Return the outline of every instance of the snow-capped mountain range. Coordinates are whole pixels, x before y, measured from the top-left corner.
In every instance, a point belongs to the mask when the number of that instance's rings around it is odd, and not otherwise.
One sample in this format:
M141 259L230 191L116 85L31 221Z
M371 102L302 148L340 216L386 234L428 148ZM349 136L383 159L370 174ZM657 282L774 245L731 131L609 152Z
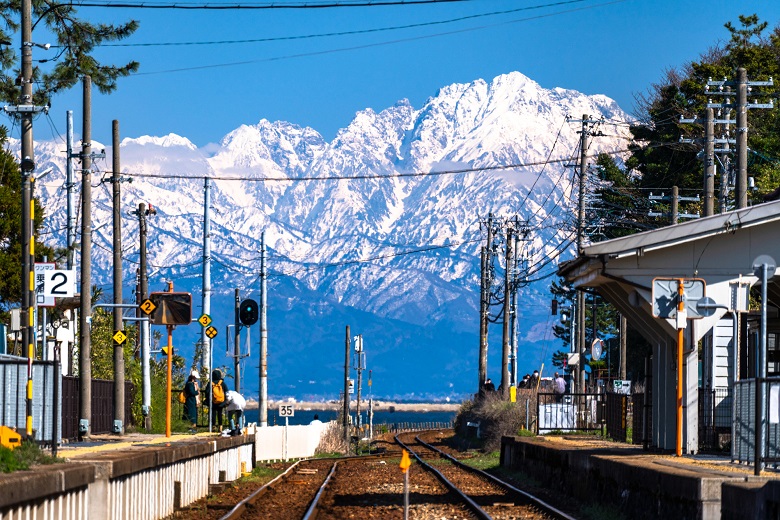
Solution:
M627 115L610 98L557 88L547 90L517 71L491 80L445 86L417 110L404 100L378 113L367 108L329 143L315 130L280 121L241 126L224 137L218 145L200 149L182 136L125 138L121 145L121 171L133 183L122 183L124 269L129 301L138 260L138 220L131 214L141 202L153 205L158 214L149 218L150 290L164 290L163 280L174 280L176 290L190 290L200 315L205 176L211 179L212 316L221 333L215 344L223 345L225 326L233 320L234 287L245 297L257 297L261 232L269 252L269 394L336 397L343 383L344 331L349 324L353 334L362 334L376 394L399 397L461 395L476 390L478 345L479 252L483 236L479 223L489 215L526 221L532 230L525 245L532 280L553 272L559 250L571 240L576 203L573 169L560 159L578 156L580 123L573 121L585 114L605 120L599 128L606 136L593 139L588 154L619 151L625 145ZM554 344L549 330L547 279L521 290L520 367L522 374L545 362L562 346ZM66 225L64 145L60 142L36 142L37 171L54 170L35 186L41 198L52 243L64 246ZM93 189L93 282L111 292L111 183L106 181ZM251 351L243 385L249 395L257 392L257 330L251 330ZM93 143L93 150L106 149L107 159L95 161L92 185L111 175L111 152L105 144ZM190 360L198 324L177 330L176 344ZM498 381L500 340L491 336L489 372ZM231 363L215 345L215 366Z

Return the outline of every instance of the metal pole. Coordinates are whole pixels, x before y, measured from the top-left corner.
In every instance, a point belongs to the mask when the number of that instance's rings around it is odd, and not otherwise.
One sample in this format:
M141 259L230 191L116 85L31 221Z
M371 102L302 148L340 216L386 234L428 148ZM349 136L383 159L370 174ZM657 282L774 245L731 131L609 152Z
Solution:
M486 296L487 292L486 285L487 257L487 247L483 246L481 249L480 260L480 327L479 347L478 368L478 384L477 389L480 390L484 384L486 379L487 347L487 321L485 318L487 311L487 301Z
M267 426L268 396L267 344L267 286L265 232L261 233L261 289L260 322L261 344L260 351L260 388L259 419L261 428Z
M151 430L151 395L150 352L151 340L150 325L149 321L141 321L142 369L143 379L142 400L143 398L142 412L144 416L145 428L147 431ZM137 294L137 302L140 304L148 298L147 257L147 250L146 246L147 238L146 203L139 203L137 214L139 218L139 294Z
M90 76L83 76L83 127L81 160L82 164L82 193L81 260L81 282L80 289L81 293L79 326L80 340L79 370L80 390L80 416L82 421L80 425L80 433L84 436L89 436L91 429L91 340L90 336L91 302L91 191L91 80Z
M172 383L172 366L173 350L172 337L173 325L167 325L167 354L166 358L167 362L166 398L166 437L171 437L171 433ZM169 281L168 284L168 292L173 292L173 283Z
M206 177L204 180L204 214L203 237L203 270L202 293L202 310L203 314L210 315L211 284L211 274L210 235L210 178ZM206 333L206 327L203 327L201 337L202 350L201 355L201 364L202 372L207 375L210 374L211 366L211 352L212 346L211 339Z
M685 312L684 293L684 279L678 279L678 305L677 310L678 314L677 335L677 386L676 447L676 454L678 457L682 456L683 411L683 361L684 339L684 329L679 323L681 314Z
M361 413L360 409L361 399L362 373L362 335L357 335L356 355L357 361L356 365L357 375L357 387L356 391L357 393L356 416L356 427L358 431L358 440L355 445L359 448L360 428L362 424L361 419ZM355 453L359 453L357 449Z
M240 371L240 332L241 324L239 318L240 296L239 289L235 288L235 317L234 340L234 361L235 391L240 394L240 382L241 378Z
M112 120L112 167L113 171L112 182L113 206L113 282L114 304L121 304L123 299L122 268L121 233L120 154L120 139L119 124L118 120ZM124 344L114 344L114 419L119 422L119 431L114 433L123 433L125 418L125 391ZM115 333L123 329L122 308L115 308L113 312L113 328Z
M764 445L765 408L764 403L766 402L765 393L767 339L767 293L768 275L769 267L766 262L761 265L761 324L758 361L759 363L759 369L757 375L756 400L756 454L755 452L756 464L754 471L755 475L759 475L763 469Z

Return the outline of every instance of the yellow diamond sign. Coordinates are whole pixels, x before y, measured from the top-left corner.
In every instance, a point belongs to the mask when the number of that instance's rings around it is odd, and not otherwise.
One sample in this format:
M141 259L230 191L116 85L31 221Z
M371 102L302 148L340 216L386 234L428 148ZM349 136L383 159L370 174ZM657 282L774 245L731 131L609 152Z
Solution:
M127 338L126 334L122 331L120 330L113 335L113 338L114 342L118 345L123 345Z
M149 315L155 310L157 306L149 299L146 299L145 301L141 303L140 308L144 314Z
M218 332L218 331L215 327L211 326L209 326L205 331L206 335L211 339L212 339L217 336Z
M210 316L209 315L204 313L199 317L198 321L203 327L207 327L211 324L212 320Z

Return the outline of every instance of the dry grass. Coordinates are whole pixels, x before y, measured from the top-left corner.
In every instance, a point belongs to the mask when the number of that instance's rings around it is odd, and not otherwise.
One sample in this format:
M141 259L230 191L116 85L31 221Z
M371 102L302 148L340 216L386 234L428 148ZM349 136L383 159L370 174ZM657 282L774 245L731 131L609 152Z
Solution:
M536 399L536 393L530 390L526 392L522 390L518 392L517 402L513 403L503 400L497 392L489 394L471 401L464 402L456 418L456 430L462 434L468 431L465 424L477 422L480 424L480 433L482 444L482 449L488 453L500 449L501 437L505 435L517 435L525 426L527 420L531 422L535 421ZM526 406L528 406L529 413L528 418L526 416Z
M343 425L339 422L329 425L321 437L320 442L316 450L316 454L321 455L329 455L337 453L343 454L347 452L347 445L345 439Z

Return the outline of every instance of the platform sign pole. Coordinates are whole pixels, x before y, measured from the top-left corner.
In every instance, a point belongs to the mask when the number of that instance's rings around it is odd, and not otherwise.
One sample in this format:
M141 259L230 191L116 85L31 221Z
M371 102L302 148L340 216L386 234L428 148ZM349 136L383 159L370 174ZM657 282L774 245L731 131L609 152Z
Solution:
M684 279L678 279L677 307L677 380L676 441L676 454L678 457L682 456L683 413L683 385L684 381L683 374L684 331L686 323L686 316L684 294Z
M171 411L172 405L171 401L172 397L172 353L173 349L172 342L172 337L173 325L167 325L167 370L166 393L166 437L171 437ZM173 283L169 281L168 284L168 292L173 292Z

